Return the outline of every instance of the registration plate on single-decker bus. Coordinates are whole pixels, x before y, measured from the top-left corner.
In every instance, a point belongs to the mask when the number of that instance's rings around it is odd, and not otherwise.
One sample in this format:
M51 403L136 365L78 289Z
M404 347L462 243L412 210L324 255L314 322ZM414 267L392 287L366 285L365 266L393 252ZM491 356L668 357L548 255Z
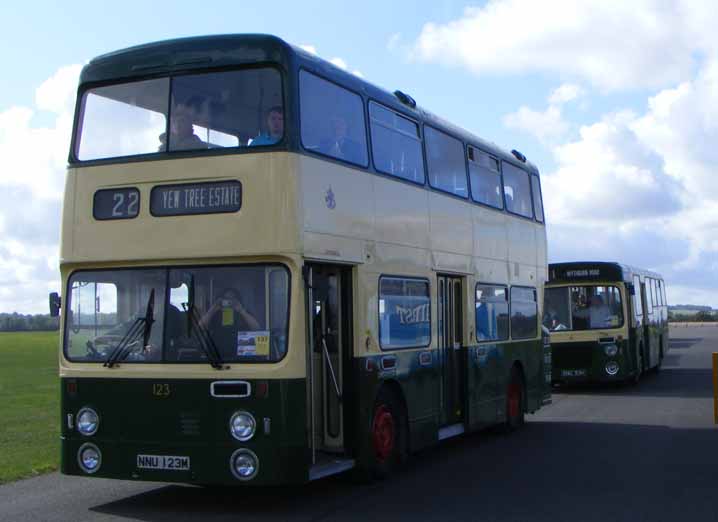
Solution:
M167 470L180 471L190 471L190 458L185 456L169 456L147 455L137 455L137 467L140 469Z
M586 370L584 369L571 369L569 370L562 370L561 372L561 376L564 377L585 377L586 375Z

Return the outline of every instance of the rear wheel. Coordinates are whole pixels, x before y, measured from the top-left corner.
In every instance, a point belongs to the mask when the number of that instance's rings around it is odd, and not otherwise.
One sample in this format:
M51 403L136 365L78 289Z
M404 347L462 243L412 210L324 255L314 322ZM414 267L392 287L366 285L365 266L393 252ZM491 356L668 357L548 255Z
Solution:
M506 413L505 432L512 432L521 427L525 422L525 393L522 375L520 370L515 366L511 372L506 397Z

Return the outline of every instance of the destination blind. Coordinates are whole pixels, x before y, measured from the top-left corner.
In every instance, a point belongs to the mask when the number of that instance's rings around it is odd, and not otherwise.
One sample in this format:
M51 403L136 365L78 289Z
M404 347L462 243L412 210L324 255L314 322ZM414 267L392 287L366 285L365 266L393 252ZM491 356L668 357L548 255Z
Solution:
M241 185L239 181L231 181L165 185L157 186L152 189L150 200L150 208L152 216L171 216L237 212L241 207Z

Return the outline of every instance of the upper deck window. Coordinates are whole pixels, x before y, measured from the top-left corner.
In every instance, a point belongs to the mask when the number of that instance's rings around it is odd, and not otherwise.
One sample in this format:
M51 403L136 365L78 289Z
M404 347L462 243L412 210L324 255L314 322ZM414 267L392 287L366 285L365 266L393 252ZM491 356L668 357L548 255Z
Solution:
M376 103L370 102L369 109L371 126L372 150L376 169L381 172L423 185L425 180L423 155L418 124Z
M531 177L533 201L535 213L537 221L543 222L544 220L542 197L540 185L540 181L538 176L532 175Z
M502 162L506 209L510 212L529 218L533 217L530 182L528 173L508 163Z
M80 161L177 151L194 151L230 147L270 145L280 141L284 135L281 75L276 69L260 68L225 72L195 74L118 84L90 89L83 94L79 124L77 130L75 154Z
M501 182L501 177L498 160L471 147L468 148L469 162L469 171L471 186L472 197L474 201L488 205L498 209L503 209L503 202Z
M301 71L300 78L301 140L305 149L322 154L364 167L368 166L368 158L363 101L361 97L354 93L305 71Z
M427 163L430 183L432 187L466 198L468 195L466 169L463 146L462 142L444 133L429 127L425 127L425 136L427 156Z

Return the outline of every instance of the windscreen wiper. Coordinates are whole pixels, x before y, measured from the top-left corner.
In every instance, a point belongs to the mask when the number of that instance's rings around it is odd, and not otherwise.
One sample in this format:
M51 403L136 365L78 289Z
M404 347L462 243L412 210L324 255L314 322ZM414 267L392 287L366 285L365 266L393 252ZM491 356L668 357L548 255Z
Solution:
M154 300L155 290L152 288L147 304L145 316L136 319L122 338L108 356L103 365L111 369L118 361L123 360L131 353L132 349L127 349L142 336L143 340L143 347L148 346L152 326L154 322Z
M197 312L192 303L181 303L188 319L188 325L192 326L199 345L206 356L211 366L215 369L220 370L224 368L222 359L219 350L209 332L202 324Z

